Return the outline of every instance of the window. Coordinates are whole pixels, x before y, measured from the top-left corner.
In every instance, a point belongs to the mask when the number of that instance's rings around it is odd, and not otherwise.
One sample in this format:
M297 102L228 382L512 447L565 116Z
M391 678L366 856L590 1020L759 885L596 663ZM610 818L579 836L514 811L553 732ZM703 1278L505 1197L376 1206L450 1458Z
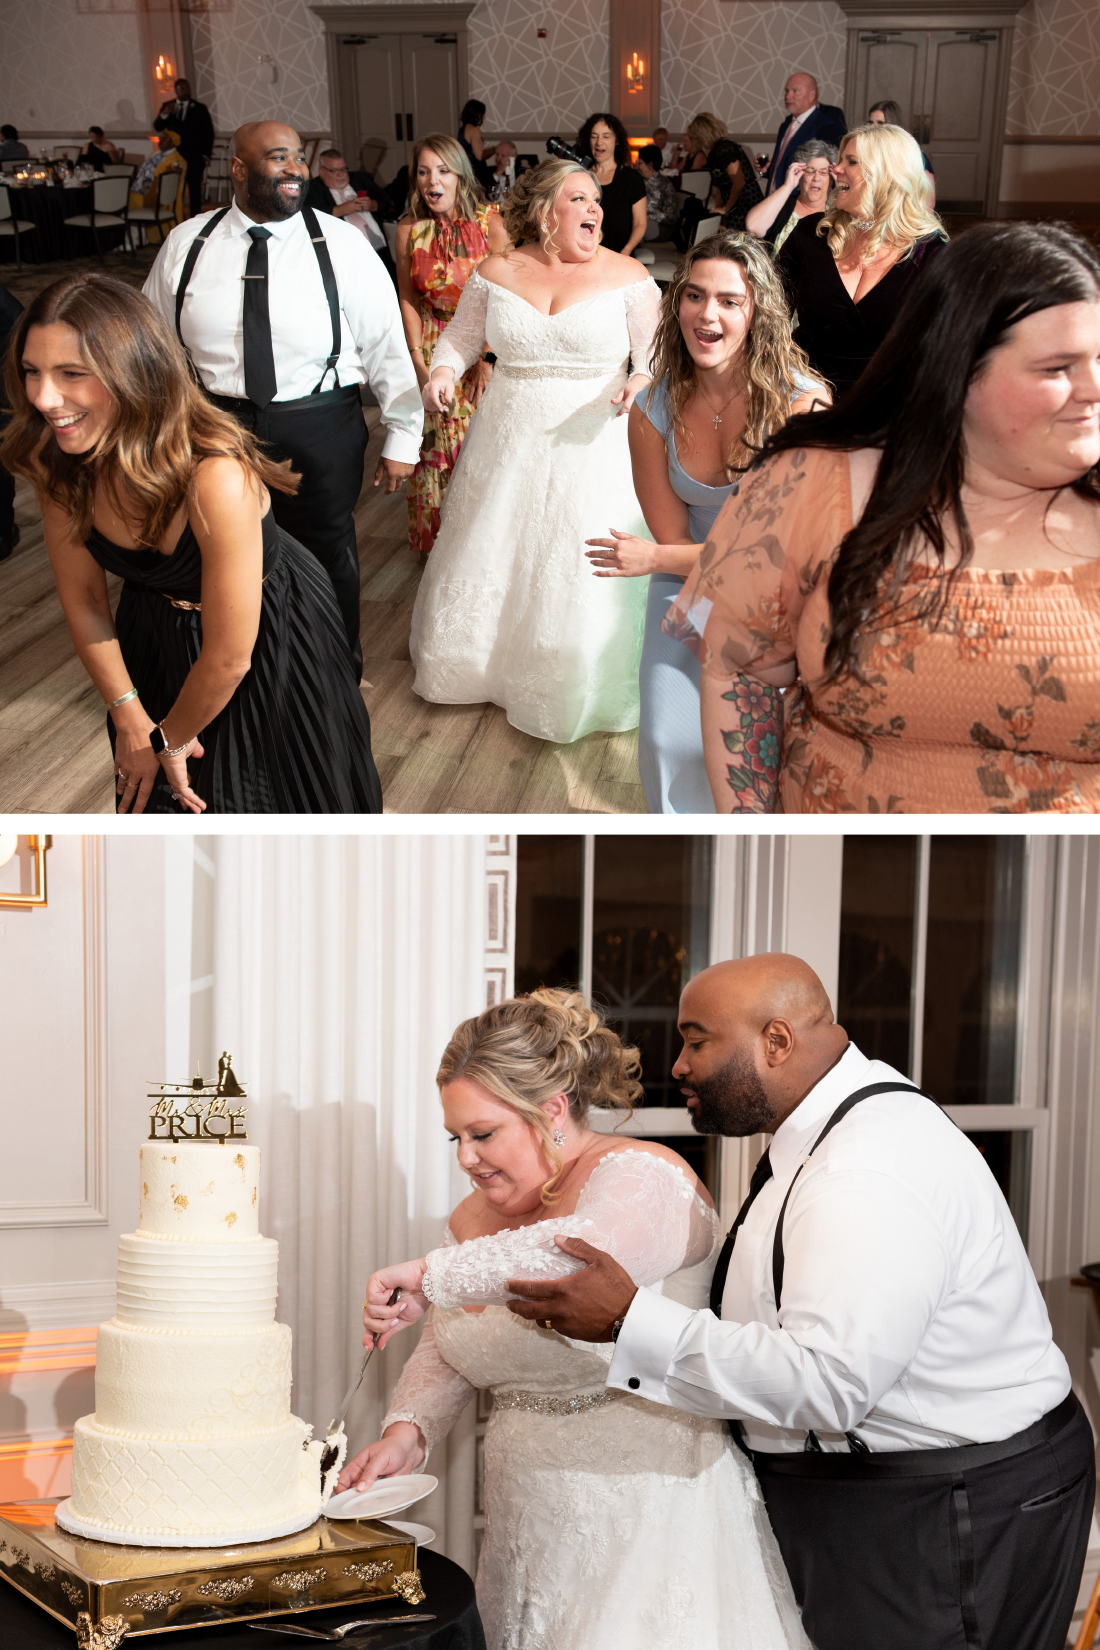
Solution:
M1026 1241L1033 1112L1004 1112L1018 1104L1026 843L1021 837L941 837L845 838L842 881L838 1016L862 1051L903 1071L952 1112L989 1163ZM982 1127L974 1108L990 1108L989 1127Z

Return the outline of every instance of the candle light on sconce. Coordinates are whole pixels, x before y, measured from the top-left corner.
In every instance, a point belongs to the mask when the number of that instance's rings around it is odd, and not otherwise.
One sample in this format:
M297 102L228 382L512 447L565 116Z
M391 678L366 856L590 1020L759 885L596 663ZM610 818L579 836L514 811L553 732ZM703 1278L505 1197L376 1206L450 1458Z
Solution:
M174 89L176 74L175 66L171 60L163 54L159 54L154 65L154 78L158 91L163 95Z
M628 94L639 93L645 91L644 80L644 61L636 51L626 63L626 74Z

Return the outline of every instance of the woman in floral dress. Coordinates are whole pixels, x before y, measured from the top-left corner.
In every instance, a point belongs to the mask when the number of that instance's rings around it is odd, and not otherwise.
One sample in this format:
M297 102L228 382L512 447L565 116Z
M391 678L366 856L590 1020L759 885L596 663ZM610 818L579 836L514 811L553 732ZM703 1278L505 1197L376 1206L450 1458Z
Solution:
M701 657L703 749L717 811L855 812L1100 813L1100 261L1094 248L1062 226L988 223L971 229L946 248L909 296L893 329L854 389L832 410L794 418L773 436L739 494L727 503L664 626Z
M433 133L415 144L411 169L410 213L397 225L396 258L402 318L419 385L423 389L430 372L434 348L453 315L468 277L489 252L502 252L508 244L496 205L485 205L466 156L454 137ZM439 529L442 501L470 420L490 379L492 365L483 358L456 382L454 399L446 414L426 413L420 460L407 484L410 545L421 562L426 560Z

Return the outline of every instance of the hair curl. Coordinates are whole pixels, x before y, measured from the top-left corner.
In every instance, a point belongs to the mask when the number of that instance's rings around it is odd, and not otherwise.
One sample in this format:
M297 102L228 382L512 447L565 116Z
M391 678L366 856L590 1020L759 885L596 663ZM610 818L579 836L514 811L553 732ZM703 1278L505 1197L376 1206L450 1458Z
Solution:
M615 139L614 159L617 166L630 166L631 158L628 134L621 120L610 112L597 112L588 117L579 132L576 146L579 153L594 159L591 143L591 136L595 125L601 122L608 126Z
M597 190L597 199L602 191L594 174L578 163L560 158L551 158L521 174L506 197L501 208L501 216L504 227L513 245L540 242L545 233L552 239L553 230L547 227L562 188L569 176L578 173L591 180Z
M479 209L484 204L484 194L476 178L467 155L456 138L444 133L433 133L417 139L414 145L409 170L409 214L418 221L434 216L422 195L417 180L417 170L420 159L425 150L431 150L455 174L457 182L454 212L457 221L467 222L475 220Z
M708 111L703 111L694 118L686 129L685 140L691 152L707 155L718 141L729 136L728 128L716 115Z
M963 421L968 389L1017 323L1046 309L1078 302L1100 303L1100 255L1066 224L990 222L971 227L945 248L913 284L888 335L853 388L831 409L795 417L769 437L758 464L781 451L815 448L848 451L876 447L882 454L864 513L842 541L829 580L830 634L825 652L826 680L850 674L862 680L862 663L877 633L905 619L936 619L948 600L954 576L973 558L973 542L961 496L965 472ZM1098 465L1070 485L1077 495L1100 504L1100 469ZM931 549L935 576L906 591L912 566ZM954 525L959 554L949 569L945 522Z
M684 255L664 293L651 356L653 383L665 380L671 423L683 450L685 431L683 413L697 385L695 364L684 339L680 319L681 302L696 262L721 259L739 266L753 302L753 317L745 343L743 363L747 396L746 425L733 436L723 461L730 479L746 467L768 432L786 422L796 375L814 379L806 353L793 341L789 311L782 283L766 247L751 236L721 232L697 244Z
M233 457L270 487L293 494L300 483L287 462L275 464L235 419L212 405L194 381L185 352L160 313L138 290L110 276L93 273L66 277L41 291L21 316L6 353L4 380L12 415L0 447L0 460L11 472L30 480L68 513L75 538L86 539L92 528L96 489L136 509L135 533L141 545L156 547L181 504L190 496L196 464L205 457ZM57 445L49 425L28 398L22 361L31 328L62 324L76 331L82 360L110 394L113 414L96 445L87 453L68 455Z
M817 235L827 238L830 250L838 260L861 233L855 227L857 217L872 219L872 227L862 252L865 262L885 243L897 247L906 255L917 240L934 233L947 240L942 221L928 206L929 188L920 149L914 138L900 127L868 123L849 130L838 146L841 157L850 141L856 140L858 162L866 183L859 211L853 214L834 200L817 227Z
M603 1014L574 990L542 987L525 996L508 999L459 1024L443 1053L436 1079L439 1088L460 1079L473 1081L515 1111L536 1133L553 1172L541 1189L541 1201L549 1206L561 1197L555 1186L563 1170L562 1152L554 1143L544 1104L560 1093L567 1097L572 1122L583 1125L591 1109L631 1110L644 1093L638 1077L641 1067L639 1052L606 1026Z

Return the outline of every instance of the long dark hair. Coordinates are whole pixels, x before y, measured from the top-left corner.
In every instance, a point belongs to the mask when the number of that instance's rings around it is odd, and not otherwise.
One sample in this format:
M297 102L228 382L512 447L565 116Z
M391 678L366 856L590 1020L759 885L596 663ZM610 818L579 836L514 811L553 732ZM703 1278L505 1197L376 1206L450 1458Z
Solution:
M579 132L576 147L582 157L594 158L591 147L591 134L596 123L604 122L615 136L614 158L617 165L628 166L632 163L628 137L625 127L618 117L608 112L597 112L588 117Z
M964 466L962 422L968 388L988 356L1017 322L1053 306L1100 300L1100 258L1094 248L1066 225L991 222L972 227L947 246L912 287L889 333L856 384L830 409L796 416L769 437L756 465L778 452L809 447L848 451L878 447L882 455L872 491L862 516L842 541L829 583L831 634L825 657L827 680L858 670L861 631L897 609L902 588L921 539L929 541L940 567L920 610L921 618L943 611L954 576L972 559L973 542L961 500ZM1080 496L1100 502L1100 467L1094 467L1071 486ZM954 569L946 569L945 518L954 519L960 555Z
M464 131L466 124L480 126L486 114L486 106L482 101L475 99L470 99L464 105L460 114L459 121L460 131Z

